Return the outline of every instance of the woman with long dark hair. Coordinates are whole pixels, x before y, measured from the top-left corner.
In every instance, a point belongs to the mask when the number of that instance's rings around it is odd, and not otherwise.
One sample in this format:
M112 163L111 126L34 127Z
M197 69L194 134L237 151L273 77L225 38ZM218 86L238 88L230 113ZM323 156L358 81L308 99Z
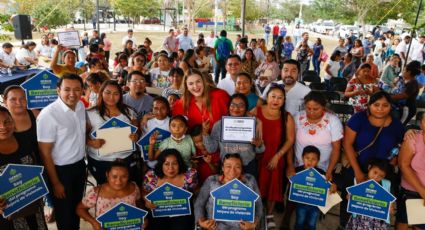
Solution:
M115 117L121 120L134 125L137 127L138 125L136 118L136 113L129 107L123 103L122 94L122 90L117 81L111 80L107 80L102 85L99 92L96 106L87 111L87 121L88 129L91 133L96 130L105 122L111 118ZM106 183L106 171L110 166L112 161L118 158L123 159L127 162L130 167L130 178L135 181L138 179L138 170L135 164L131 164L133 161L133 151L120 152L107 155L107 156L98 154L98 149L105 144L104 140L91 137L87 139L88 153L88 167L98 184ZM132 133L129 137L133 142L137 141L138 135Z
M272 83L272 85L266 95L266 104L256 108L253 112L262 123L263 125L263 130L273 130L273 132L263 132L263 139L266 149L262 157L259 161L259 185L262 198L266 201L268 225L275 226L273 213L275 202L282 202L284 189L283 186L283 177L285 170L285 161L286 155L293 145L295 140L295 126L293 117L285 110L285 93L284 86Z

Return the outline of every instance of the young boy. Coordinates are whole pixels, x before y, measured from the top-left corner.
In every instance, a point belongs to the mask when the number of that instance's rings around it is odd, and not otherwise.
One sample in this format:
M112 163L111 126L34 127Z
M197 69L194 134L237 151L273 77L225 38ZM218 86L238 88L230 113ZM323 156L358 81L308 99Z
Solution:
M307 225L307 228L310 230L316 229L316 225L319 214L319 209L315 206L298 203L296 205L296 220L294 230L300 230L304 229L304 226ZM316 146L309 145L304 148L302 154L303 165L300 166L295 169L297 173L310 168L315 168L320 174L325 175L325 171L317 167L320 159L320 151ZM330 192L332 193L336 192L336 185L332 184L330 188Z
M196 150L196 154L192 162L197 166L198 175L199 179L199 183L202 184L209 176L217 173L218 166L220 159L220 155L218 152L212 153L208 153L203 143L202 129L202 125L196 125L191 129L190 134L195 146Z

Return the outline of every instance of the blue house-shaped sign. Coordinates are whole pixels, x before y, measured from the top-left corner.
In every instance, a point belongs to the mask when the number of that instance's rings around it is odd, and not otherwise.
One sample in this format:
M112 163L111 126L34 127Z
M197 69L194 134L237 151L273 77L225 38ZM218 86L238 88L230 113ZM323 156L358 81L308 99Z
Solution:
M155 151L157 150L161 142L167 138L171 136L171 134L169 131L159 128L154 128L149 132L142 136L137 143L137 144L140 148L142 152L142 156L145 161L149 160L148 159L149 143L149 139L151 135L155 132L158 132L157 141L156 139L155 148L154 152Z
M325 179L315 168L309 168L311 169L306 169L298 173L292 177L290 179L291 184L289 196L289 200L296 202L310 205L315 206L326 206L326 202L327 198L328 190L330 188L330 184Z
M48 190L44 180L41 175L43 171L43 167L41 166L17 164L8 164L0 176L0 196L6 200L7 208L3 210L3 217L7 218L9 216L14 213L18 211L47 194Z
M347 188L347 192L350 194L350 198L348 201L347 212L366 216L383 220L387 220L389 216L389 212L391 203L395 201L396 199L391 193L387 191L378 183L374 180L369 180Z
M254 222L255 216L255 203L259 196L258 194L237 179L233 179L233 180L211 191L211 195L214 199L213 214L213 219L223 221L239 221L243 220L245 221Z
M31 78L22 83L21 86L25 91L27 101L27 105L28 109L40 109L45 107L56 100L58 98L57 89L57 83L59 79L56 75L46 70L43 70Z
M189 200L193 194L183 189L173 185L169 183L165 183L147 195L146 198L148 200L156 206L156 208L152 210L153 217L176 216L191 215L190 201Z
M96 220L102 225L102 229L109 230L123 229L128 230L140 230L143 224L145 216L147 215L147 211L138 208L127 204L123 202L120 202L108 211L99 216Z

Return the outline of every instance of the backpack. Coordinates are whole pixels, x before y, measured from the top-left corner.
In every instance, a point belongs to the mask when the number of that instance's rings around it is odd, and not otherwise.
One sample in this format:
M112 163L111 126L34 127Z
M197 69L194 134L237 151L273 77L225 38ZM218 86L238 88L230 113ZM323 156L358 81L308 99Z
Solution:
M229 42L228 44L227 39L223 39L225 40L220 41L217 47L218 60L226 60L230 55L231 50L230 47Z

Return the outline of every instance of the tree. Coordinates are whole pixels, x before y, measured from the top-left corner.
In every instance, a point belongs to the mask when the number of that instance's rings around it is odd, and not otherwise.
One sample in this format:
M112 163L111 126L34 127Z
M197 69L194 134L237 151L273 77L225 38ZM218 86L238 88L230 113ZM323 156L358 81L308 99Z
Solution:
M410 1L388 0L346 0L342 1L338 0L315 0L312 5L315 10L316 18L328 19L332 19L349 24L356 22L363 25L367 23L374 24L381 24L389 18L398 18L400 17L411 23L413 20L418 4L418 0Z
M59 7L59 5L54 5L47 2L40 2L35 5L30 14L34 21L36 27L38 28L42 27L55 28L65 25L69 24L72 20L70 12L64 7Z
M118 13L132 18L135 19L140 16L150 17L157 16L159 11L160 5L158 1L156 0L133 0L129 1L127 0L113 0L112 4L114 8Z
M246 6L245 19L248 21L253 21L261 18L265 16L267 11L260 7L256 0L246 0ZM242 7L241 0L229 0L228 3L228 11L230 11L229 17L230 16L232 16L236 18L240 18L241 16L241 9Z
M208 13L208 9L213 10L214 2L213 0L182 0L185 1L185 6L187 9L188 15L186 24L189 28L190 29L194 29L194 24L193 26L194 18L197 17L201 17L200 14L209 15ZM212 11L210 11L210 15L213 16Z
M11 24L9 20L11 17L11 15L3 14L0 13L0 30L9 32L13 32L14 29L12 24ZM0 34L0 41L10 41L11 39L9 35L5 34Z

